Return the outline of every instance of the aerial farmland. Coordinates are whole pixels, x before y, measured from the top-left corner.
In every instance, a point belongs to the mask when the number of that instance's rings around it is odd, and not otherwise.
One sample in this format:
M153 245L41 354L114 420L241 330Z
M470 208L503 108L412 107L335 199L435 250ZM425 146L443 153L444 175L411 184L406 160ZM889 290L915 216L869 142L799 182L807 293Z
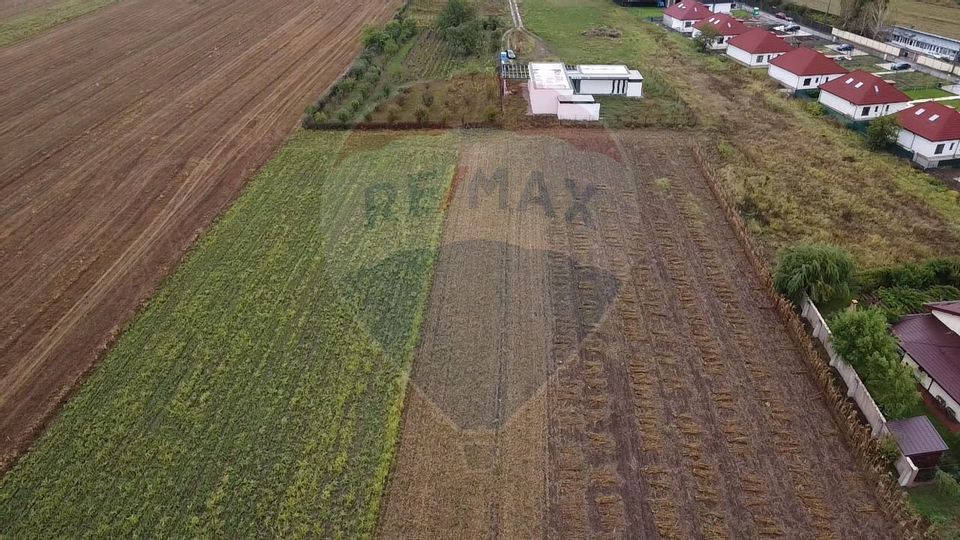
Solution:
M769 275L783 249L811 240L839 245L863 268L960 255L960 204L957 192L895 157L868 152L857 137L812 115L742 67L696 51L688 41L647 20L661 9L620 7L611 1L507 0L81 1L68 5L31 0L0 5L0 335L0 538L106 537L589 538L901 538L940 532L906 503L880 453ZM497 56L507 45L521 60L631 65L644 74L644 99L628 102L604 99L599 123L565 123L526 115L522 86L498 77Z

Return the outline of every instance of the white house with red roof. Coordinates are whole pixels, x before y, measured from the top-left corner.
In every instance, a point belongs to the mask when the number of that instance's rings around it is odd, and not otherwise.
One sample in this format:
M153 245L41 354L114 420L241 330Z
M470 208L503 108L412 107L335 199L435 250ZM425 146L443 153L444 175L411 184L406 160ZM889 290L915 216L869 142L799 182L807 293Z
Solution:
M735 60L749 67L766 67L770 61L790 51L794 48L785 41L771 32L759 28L755 28L734 37L728 41L726 54Z
M892 326L892 331L899 341L904 354L903 361L914 370L915 375L923 388L940 403L953 418L960 419L960 360L960 301L926 304L929 313L908 316Z
M936 102L930 101L916 104L909 108L899 112L897 116L901 129L898 135L897 144L907 150L913 152L913 160L925 168L938 166L941 162L960 158L960 111Z
M703 4L690 0L683 0L663 10L663 24L672 29L685 33L689 33L693 31L694 24L713 15L709 8Z
M727 14L720 13L711 16L706 19L701 20L694 24L692 35L693 39L697 37L701 34L703 29L709 26L715 29L720 35L708 46L714 50L721 50L727 48L727 43L733 38L748 31L750 29L739 20Z
M801 90L815 89L821 84L840 77L849 71L832 59L812 49L804 47L797 47L781 56L777 57L769 63L768 74L786 87L794 91Z
M909 106L910 98L891 84L872 74L861 70L858 70L820 85L819 103L854 121L864 121L899 112Z

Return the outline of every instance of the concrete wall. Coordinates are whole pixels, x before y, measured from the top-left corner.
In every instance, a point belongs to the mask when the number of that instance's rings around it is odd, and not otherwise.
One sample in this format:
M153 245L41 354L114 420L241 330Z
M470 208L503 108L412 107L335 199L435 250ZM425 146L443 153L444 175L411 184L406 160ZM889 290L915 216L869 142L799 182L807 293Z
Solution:
M901 486L907 486L911 484L918 474L919 470L910 458L902 455L895 465L898 472L898 484Z
M960 75L960 65L956 65L923 55L918 55L916 61L919 64L941 72L950 73L957 75Z
M536 88L532 79L528 81L528 91L532 114L548 114L557 115L558 96L563 95L573 95L573 89L563 90L545 90Z
M873 436L877 437L887 433L885 418L854 369L833 350L831 343L832 335L829 328L814 303L808 298L804 298L801 314L811 325L813 335L822 343L828 354L831 366L837 370L847 387L847 395L853 399L870 425Z
M846 41L860 45L891 56L900 56L901 48L893 46L889 44L870 39L863 36L835 28L833 28L832 33L835 36Z

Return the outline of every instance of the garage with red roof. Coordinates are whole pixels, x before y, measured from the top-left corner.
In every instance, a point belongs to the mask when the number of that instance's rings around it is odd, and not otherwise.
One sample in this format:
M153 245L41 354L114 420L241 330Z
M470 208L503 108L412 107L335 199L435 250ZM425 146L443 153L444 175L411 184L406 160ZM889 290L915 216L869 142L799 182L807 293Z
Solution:
M726 54L741 63L750 67L766 67L771 60L788 52L793 49L791 45L771 32L758 28L754 28L729 40Z
M820 85L820 103L843 116L854 121L864 121L899 112L909 106L910 98L894 86L875 75L861 70L857 70Z
M768 70L769 75L785 86L795 91L815 89L820 85L842 76L849 71L832 59L817 51L804 47L797 47L771 61Z

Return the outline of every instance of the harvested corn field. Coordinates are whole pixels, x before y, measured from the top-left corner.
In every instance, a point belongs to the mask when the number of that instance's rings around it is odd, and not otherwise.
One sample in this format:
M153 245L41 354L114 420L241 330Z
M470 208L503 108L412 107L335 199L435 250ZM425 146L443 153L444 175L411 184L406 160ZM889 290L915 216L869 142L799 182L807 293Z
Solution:
M523 537L744 538L777 536L886 538L895 534L799 355L699 171L688 136L669 132L605 132L585 130L529 134L478 133L465 136L403 419L400 442L379 527L383 537L437 537L456 528L464 537Z

